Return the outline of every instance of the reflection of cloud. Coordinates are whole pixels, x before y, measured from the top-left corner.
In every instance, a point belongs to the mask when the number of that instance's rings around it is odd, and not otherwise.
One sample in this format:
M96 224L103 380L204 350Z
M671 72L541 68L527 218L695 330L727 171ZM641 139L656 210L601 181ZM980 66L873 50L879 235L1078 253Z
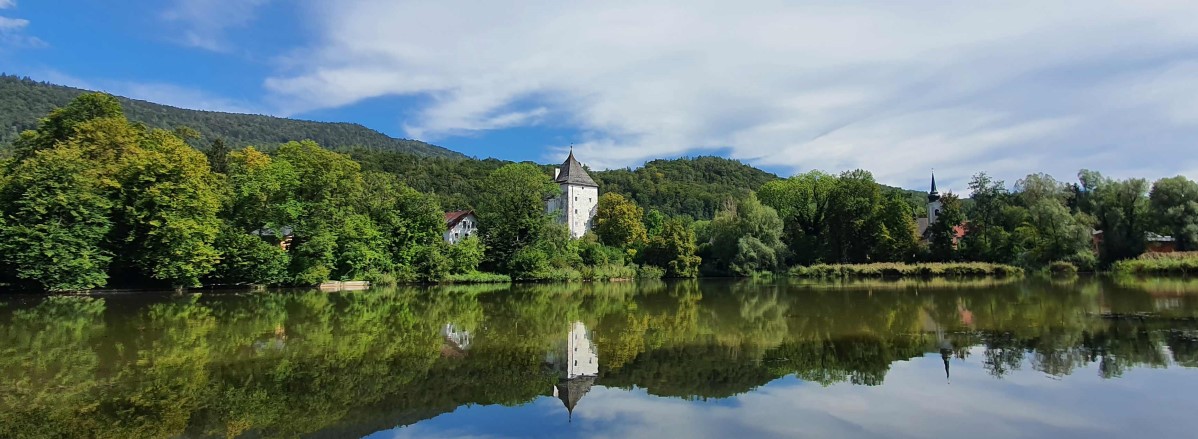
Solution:
M911 360L894 362L883 386L862 386L845 383L822 387L789 377L778 379L747 394L720 400L688 400L650 396L644 389L626 390L596 386L574 413L571 425L560 419L563 408L549 397L518 407L466 407L414 425L376 434L371 437L520 437L527 436L619 438L706 437L752 437L923 438L962 434L982 438L1043 437L1126 437L1130 432L1147 437L1187 437L1193 432L1188 397L1198 390L1192 369L1139 369L1113 381L1099 378L1094 364L1056 381L1027 367L1000 380L988 375L979 361L953 359L953 384L945 383L940 355L934 353ZM968 358L982 358L983 348L973 348ZM1154 403L1131 404L1127 401L1150 401Z

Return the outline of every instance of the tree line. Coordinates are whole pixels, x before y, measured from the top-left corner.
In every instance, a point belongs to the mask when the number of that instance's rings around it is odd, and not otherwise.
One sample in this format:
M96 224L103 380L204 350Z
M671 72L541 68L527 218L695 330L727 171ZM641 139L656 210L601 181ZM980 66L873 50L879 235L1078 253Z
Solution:
M1183 177L1164 178L1150 186L1142 179L1112 180L1092 171L1081 171L1078 183L1063 183L1043 174L1028 175L1010 189L981 172L972 179L969 204L952 193L944 195L939 220L919 237L915 219L924 209L907 191L880 186L868 171L856 170L835 175L814 171L779 180L766 173L745 173L740 162L704 158L656 162L639 170L598 173L602 191L591 234L578 241L545 213L545 200L559 194L548 167L529 163L425 158L428 168L403 164L402 156L359 150L343 155L309 141L233 149L217 138L197 151L198 133L185 127L167 131L128 120L119 101L105 94L85 94L42 119L35 129L23 132L0 165L0 282L56 291L118 286L229 284L311 285L327 280L365 279L379 282L464 280L481 270L520 280L567 280L648 277L742 276L819 263L981 261L1035 268L1062 261L1089 270L1143 253L1149 231L1175 237L1179 250L1192 250L1198 240L1198 184ZM481 222L478 236L453 247L442 242L445 209L474 208ZM716 175L716 183L702 183L695 170ZM1094 229L1104 232L1097 253L1092 243ZM686 198L698 194L699 203L687 208ZM716 206L710 207L715 191L723 191Z

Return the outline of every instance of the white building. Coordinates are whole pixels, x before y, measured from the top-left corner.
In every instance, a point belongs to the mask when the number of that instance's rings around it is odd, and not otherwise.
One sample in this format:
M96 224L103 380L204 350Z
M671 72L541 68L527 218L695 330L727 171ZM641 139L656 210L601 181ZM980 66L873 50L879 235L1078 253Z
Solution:
M477 220L473 212L468 210L466 211L445 212L446 230L443 235L443 240L450 244L455 244L465 238L473 235L477 233Z
M572 323L564 344L560 344L557 348L547 354L546 361L558 375L559 380L552 390L552 395L562 401L568 412L568 416L572 418L572 413L578 402L591 388L598 376L599 364L596 346L592 342L591 335L584 323L577 322Z
M593 218L596 212L598 200L598 186L575 158L571 150L568 157L561 167L554 170L554 181L560 185L561 193L558 197L547 200L546 204L547 212L553 216L558 223L566 225L572 237L579 238L591 229Z
M917 223L918 233L920 237L926 236L927 229L938 220L942 206L941 197L937 189L933 171L931 178L931 187L927 197L928 201L927 206L927 218L917 218Z

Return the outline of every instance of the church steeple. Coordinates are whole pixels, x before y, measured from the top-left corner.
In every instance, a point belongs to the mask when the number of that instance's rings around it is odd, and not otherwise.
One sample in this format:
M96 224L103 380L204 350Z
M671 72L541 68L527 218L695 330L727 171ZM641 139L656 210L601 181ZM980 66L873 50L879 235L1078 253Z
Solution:
M931 180L931 185L930 190L928 194L928 201L932 202L936 201L940 199L940 195L937 189L935 178L934 171L932 171Z

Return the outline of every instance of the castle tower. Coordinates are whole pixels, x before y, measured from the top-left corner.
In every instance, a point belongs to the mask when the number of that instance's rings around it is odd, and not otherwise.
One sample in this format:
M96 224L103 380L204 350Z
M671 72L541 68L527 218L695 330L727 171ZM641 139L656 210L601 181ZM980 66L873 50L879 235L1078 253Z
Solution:
M927 208L928 225L934 224L939 216L942 206L941 201L941 197L937 189L935 179L934 172L933 170L931 181L931 187L927 197L928 201Z
M561 193L558 197L547 200L547 212L555 217L558 222L567 226L572 237L579 238L591 229L593 218L596 212L598 200L598 186L575 158L571 149L570 154L560 168L556 168L554 172L554 180L561 187Z

